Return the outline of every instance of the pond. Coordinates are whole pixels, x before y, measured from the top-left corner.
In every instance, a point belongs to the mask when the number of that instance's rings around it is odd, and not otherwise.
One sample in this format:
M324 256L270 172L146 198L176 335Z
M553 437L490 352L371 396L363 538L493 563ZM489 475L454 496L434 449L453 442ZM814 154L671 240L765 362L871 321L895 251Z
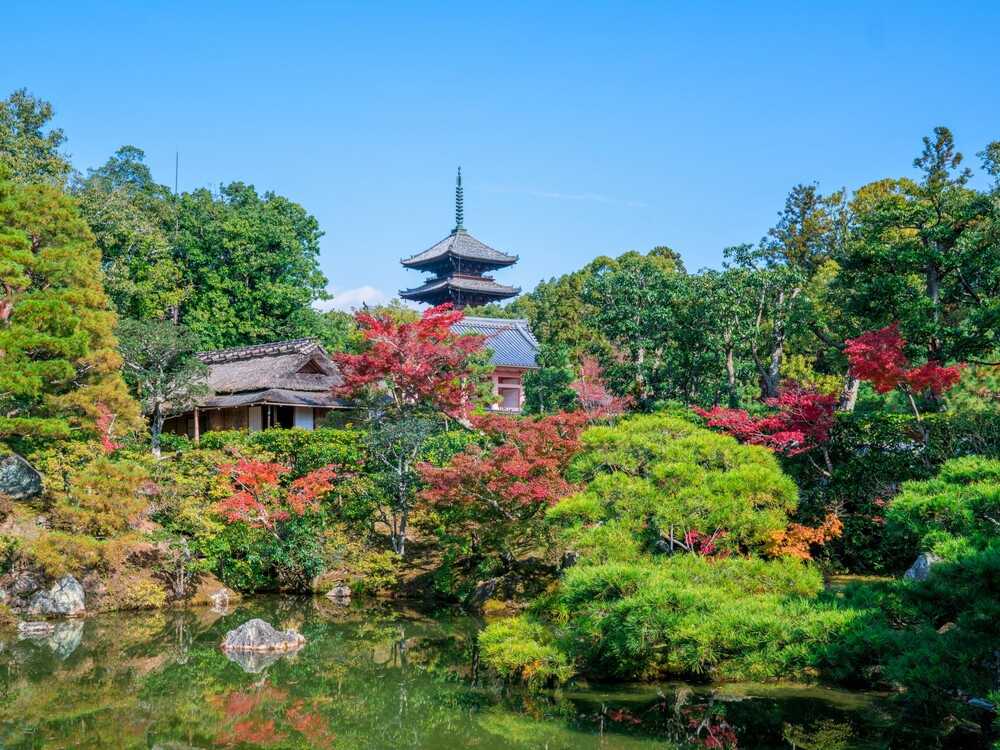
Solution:
M475 637L483 622L473 618L432 617L400 608L354 605L346 608L322 599L261 598L247 601L225 614L205 609L107 615L58 624L52 634L31 638L0 632L0 748L231 748L474 749L604 750L692 748L850 748L927 747L914 740L901 746L892 713L878 696L790 685L691 686L680 684L602 687L578 686L537 696L501 687L479 673ZM297 627L309 641L298 653L270 659L232 660L217 648L226 632L252 617L261 617L278 626Z

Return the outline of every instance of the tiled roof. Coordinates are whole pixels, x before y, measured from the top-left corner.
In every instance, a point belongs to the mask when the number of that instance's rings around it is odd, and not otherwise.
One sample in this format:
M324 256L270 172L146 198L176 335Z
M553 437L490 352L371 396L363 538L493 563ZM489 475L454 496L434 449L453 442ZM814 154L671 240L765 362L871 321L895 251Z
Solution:
M486 346L492 353L491 363L495 366L508 367L536 368L539 344L531 332L527 321L522 319L507 319L476 317L465 317L452 327L453 332L461 334L479 334L487 337Z
M444 278L434 279L417 288L400 291L400 297L409 298L446 288L454 289L459 291L474 292L505 296L513 296L520 293L520 288L499 284L488 277L454 275Z
M406 267L418 267L440 259L449 254L460 258L485 262L500 267L511 265L518 260L518 256L512 256L497 250L483 243L461 228L455 231L428 249L400 262Z

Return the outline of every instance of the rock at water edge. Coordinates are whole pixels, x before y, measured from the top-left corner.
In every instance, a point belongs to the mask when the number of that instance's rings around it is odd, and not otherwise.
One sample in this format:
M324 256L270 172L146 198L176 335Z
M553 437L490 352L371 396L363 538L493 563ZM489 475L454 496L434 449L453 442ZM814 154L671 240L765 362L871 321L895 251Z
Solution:
M214 593L210 595L211 607L213 611L224 614L228 610L230 603L230 594L227 588L221 588Z
M295 630L279 631L261 619L255 618L232 630L227 633L220 647L226 651L285 651L297 649L305 643L304 637Z
M49 591L39 591L31 598L28 608L29 614L48 616L77 616L85 614L85 596L83 588L73 576L65 576L54 584Z

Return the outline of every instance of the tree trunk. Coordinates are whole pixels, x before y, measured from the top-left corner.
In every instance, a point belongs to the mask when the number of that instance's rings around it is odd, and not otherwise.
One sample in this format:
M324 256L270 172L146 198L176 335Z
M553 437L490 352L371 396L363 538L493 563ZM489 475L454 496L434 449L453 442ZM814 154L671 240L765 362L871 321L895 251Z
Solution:
M733 345L727 342L726 351L726 381L729 387L729 408L734 409L738 408L740 404L739 396L736 392L736 357L733 350Z
M860 380L852 375L848 374L845 381L844 387L839 398L837 410L843 412L852 413L855 407L860 387Z
M153 456L158 460L161 456L161 436L163 425L165 421L160 402L155 402L151 417L151 451Z

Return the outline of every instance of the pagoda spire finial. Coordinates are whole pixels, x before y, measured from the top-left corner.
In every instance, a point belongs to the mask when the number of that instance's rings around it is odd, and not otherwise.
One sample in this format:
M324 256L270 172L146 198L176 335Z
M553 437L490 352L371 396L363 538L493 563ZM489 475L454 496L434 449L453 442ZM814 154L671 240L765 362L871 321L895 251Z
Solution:
M464 221L463 193L461 173L461 168L459 165L456 180L456 210L455 208L456 222L455 231L464 231L463 219Z

